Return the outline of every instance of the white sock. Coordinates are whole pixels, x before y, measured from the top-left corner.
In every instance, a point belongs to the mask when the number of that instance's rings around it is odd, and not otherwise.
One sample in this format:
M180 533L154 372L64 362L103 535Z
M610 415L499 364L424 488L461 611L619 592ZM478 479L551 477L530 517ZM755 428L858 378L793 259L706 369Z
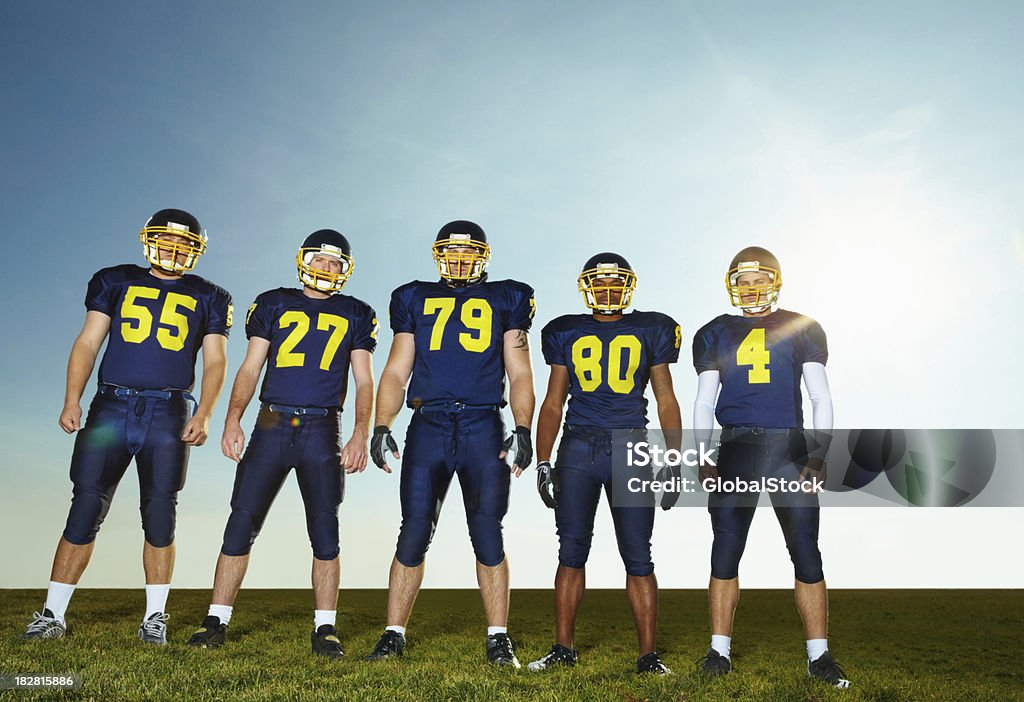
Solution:
M71 598L77 585L49 581L46 601L44 605L44 609L49 609L58 620L64 623L64 617Z
M497 634L507 634L507 627L503 626L487 626L487 637L493 636Z
M394 631L404 636L406 631L406 627L402 626L394 625L390 625L386 627L386 631Z
M336 610L314 610L314 629L317 630L322 626L328 624L333 627L336 623Z
M147 604L146 611L143 621L147 620L154 613L165 612L166 602L169 594L170 584L159 584L153 585L147 584L145 587Z
M208 616L217 616L221 624L229 624L233 610L233 606L211 604L208 612Z
M716 635L712 635L711 640L711 648L725 658L730 658L731 636Z
M806 641L808 660L811 661L817 660L820 656L826 652L828 648L827 643L827 639L810 639Z

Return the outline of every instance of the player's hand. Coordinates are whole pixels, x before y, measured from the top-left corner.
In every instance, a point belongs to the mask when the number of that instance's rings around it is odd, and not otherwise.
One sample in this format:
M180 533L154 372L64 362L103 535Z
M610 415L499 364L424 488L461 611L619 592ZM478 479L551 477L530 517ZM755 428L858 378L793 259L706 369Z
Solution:
M385 450L389 451L396 460L401 458L396 441L391 433L390 429L385 425L381 425L374 428L370 446L370 456L375 465L387 473L393 472L386 462Z
M209 422L210 417L198 414L190 418L186 423L183 430L181 438L184 443L191 446L202 446L208 437Z
M673 465L666 465L658 471L656 479L660 481L672 481L673 487L680 488L679 480L682 474L681 465L675 464ZM669 510L676 504L680 496L680 489L662 492L661 505L663 510Z
M517 426L511 435L505 439L502 445L502 450L499 455L499 459L504 459L514 445L515 452L512 471L516 477L520 476L525 468L532 462L533 452L530 429L523 426Z
M825 482L827 473L827 463L819 458L812 457L808 457L807 462L801 470L800 477L800 481L811 481L815 479L822 483Z
M223 455L237 463L240 459L244 451L245 445L245 435L239 422L234 421L232 422L226 422L221 442L221 447Z
M342 468L349 474L364 471L367 464L367 438L364 431L355 431L342 451L340 463Z
M65 405L58 419L58 424L62 430L69 434L73 433L81 428L81 421L82 411L80 405L78 403Z
M537 489L544 504L549 508L554 509L557 505L557 473L555 469L549 461L543 461L538 463L537 468Z
M701 462L700 466L697 470L697 476L700 480L700 484L703 485L703 482L709 479L714 480L718 480L718 465L719 446L715 450L715 466ZM703 443L701 443L699 448L703 448Z

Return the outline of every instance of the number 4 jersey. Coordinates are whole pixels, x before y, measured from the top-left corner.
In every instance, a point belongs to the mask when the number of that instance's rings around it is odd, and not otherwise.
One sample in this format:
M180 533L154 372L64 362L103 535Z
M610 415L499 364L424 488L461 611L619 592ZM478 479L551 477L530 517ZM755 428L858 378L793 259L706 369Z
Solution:
M583 425L607 428L638 428L647 426L647 401L645 394L652 366L677 362L680 345L680 328L672 318L661 313L634 311L613 322L602 322L587 314L564 315L548 323L542 331L542 351L547 364L567 366L570 382L570 396L565 422L570 425Z
M326 298L311 298L296 288L281 288L261 293L250 307L246 322L247 338L260 337L270 341L267 366L260 395L262 403L321 408L341 408L346 390L351 351L359 349L373 353L376 347L378 326L375 312L365 302L344 294L336 294Z
M85 302L87 310L101 312L111 318L109 337L99 371L99 382L139 389L171 389L192 390L195 378L195 360L206 334L228 335L232 322L232 300L228 292L201 277L189 274L173 280L160 279L150 273L148 269L129 264L104 269L94 274L88 286Z
M821 327L815 320L795 312L779 309L769 315L761 317L745 317L733 315L721 315L704 326L696 334L693 341L693 361L697 374L710 370L719 370L721 387L716 406L716 419L721 426L754 426L784 428L803 428L803 419L800 383L803 363L812 362L826 364L828 356L826 337Z
M504 333L511 330L529 331L536 308L531 286L512 280L482 282L462 287L453 287L441 282L414 281L398 288L393 292L390 305L390 323L394 333L412 333L415 338L415 361L406 404L413 409L425 404L455 401L471 405L505 405Z

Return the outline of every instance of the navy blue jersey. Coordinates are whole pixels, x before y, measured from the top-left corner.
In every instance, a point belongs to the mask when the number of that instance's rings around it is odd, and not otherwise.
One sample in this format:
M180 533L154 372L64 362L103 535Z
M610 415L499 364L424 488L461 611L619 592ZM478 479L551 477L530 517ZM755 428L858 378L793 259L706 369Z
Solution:
M351 352L357 348L372 352L376 349L378 325L375 312L364 302L348 295L337 294L321 299L306 296L299 288L279 288L260 294L249 308L246 323L247 338L260 337L270 341L267 366L260 394L261 403L340 409L346 391Z
M716 406L716 418L721 426L759 426L785 428L803 428L803 417L800 385L803 363L814 362L826 364L828 356L826 337L820 325L809 317L790 311L779 309L765 317L746 317L731 315L721 315L704 326L696 334L693 341L693 363L698 374L708 370L719 370L722 385Z
M195 361L205 336L209 334L228 335L232 322L232 300L228 292L201 277L189 274L170 280L157 278L145 268L129 264L99 270L90 280L85 300L87 310L101 312L111 318L110 333L99 371L99 382L141 389L192 389L195 379Z
M390 323L394 333L412 333L415 338L415 361L407 398L410 407L439 402L456 401L472 405L505 405L505 370L503 354L503 336L509 330L530 330L535 309L533 288L515 280L483 282L463 287L452 287L442 282L411 282L396 289L391 296Z
M599 322L590 314L564 315L548 323L542 331L542 350L547 364L566 366L570 381L566 423L609 428L631 428L647 426L647 401L645 394L652 366L677 362L681 338L680 328L672 318L661 313L634 311L613 322Z

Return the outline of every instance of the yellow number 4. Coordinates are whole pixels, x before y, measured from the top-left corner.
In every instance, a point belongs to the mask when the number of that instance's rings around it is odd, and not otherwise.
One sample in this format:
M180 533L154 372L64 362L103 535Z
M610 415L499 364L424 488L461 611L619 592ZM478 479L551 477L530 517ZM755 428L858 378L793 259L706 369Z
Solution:
M748 384L761 384L770 383L770 371L768 367L770 360L770 351L766 348L765 329L761 328L755 328L750 331L738 347L736 354L736 361L738 366L753 366L748 372Z

